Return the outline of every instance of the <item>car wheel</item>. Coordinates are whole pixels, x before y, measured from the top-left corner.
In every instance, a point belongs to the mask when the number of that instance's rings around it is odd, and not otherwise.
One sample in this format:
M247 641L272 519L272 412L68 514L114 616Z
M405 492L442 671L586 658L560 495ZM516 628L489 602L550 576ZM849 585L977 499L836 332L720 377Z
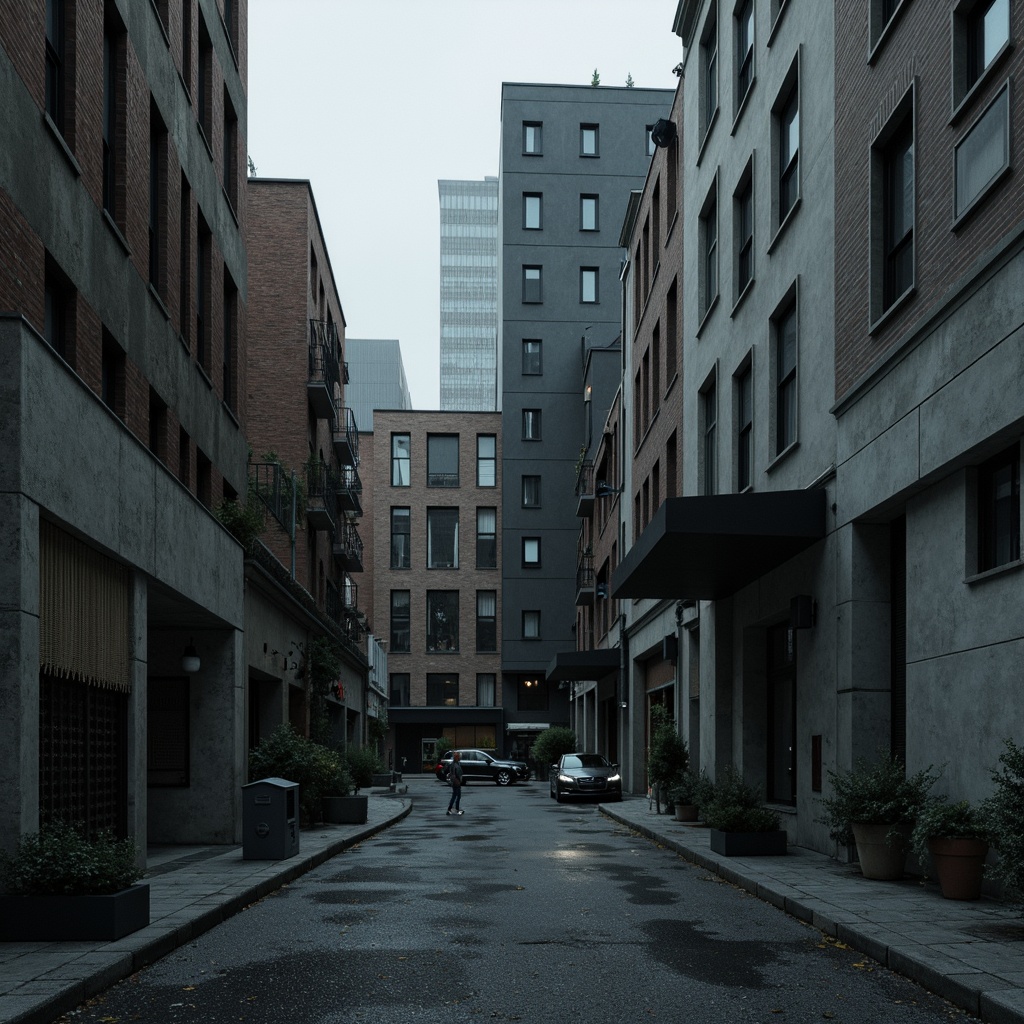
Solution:
M557 802L562 804L564 801L564 796L560 791L556 789L556 791L554 795Z
M495 781L498 786L509 786L514 780L512 772L508 769L500 769L495 776Z

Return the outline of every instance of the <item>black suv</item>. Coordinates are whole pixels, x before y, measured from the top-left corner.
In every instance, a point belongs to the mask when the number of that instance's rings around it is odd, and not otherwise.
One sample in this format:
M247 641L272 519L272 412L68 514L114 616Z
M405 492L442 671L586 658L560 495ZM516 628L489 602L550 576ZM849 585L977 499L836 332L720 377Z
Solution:
M481 780L492 781L501 786L528 781L531 771L525 762L497 759L485 752L478 749L459 749L460 759L464 780ZM447 782L454 751L447 751L437 765L435 771L436 777L441 781Z

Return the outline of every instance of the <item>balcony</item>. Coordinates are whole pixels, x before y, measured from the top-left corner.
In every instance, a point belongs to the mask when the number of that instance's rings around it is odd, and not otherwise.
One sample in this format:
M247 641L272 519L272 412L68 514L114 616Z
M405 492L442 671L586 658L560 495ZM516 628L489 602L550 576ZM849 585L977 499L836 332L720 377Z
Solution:
M306 517L309 528L314 531L330 531L334 529L336 516L336 492L332 473L327 465L318 461L306 466Z
M338 411L338 417L334 421L332 431L333 444L335 455L340 465L355 467L359 466L359 437L357 424L353 410L342 406Z
M593 606L595 594L595 579L593 561L593 555L585 553L578 556L578 560L576 576L576 598L575 605L580 606Z
M334 557L338 565L345 570L351 572L363 572L363 543L359 535L354 522L346 520L339 528L334 535L333 548Z
M250 462L249 467L249 476L253 487L267 509L282 527L288 531L291 521L292 491L290 478L278 462L268 462L254 463Z
M335 479L338 508L340 512L351 514L358 517L363 515L361 500L362 484L357 470L350 466L344 466Z
M338 341L336 325L329 322L310 320L309 358L307 384L307 399L317 418L333 421L336 414L336 391L340 386L340 372L338 356Z
M328 616L332 621L345 626L357 613L358 586L346 575L341 587L330 581L327 582L325 605Z
M594 463L590 459L581 463L577 473L575 490L577 497L576 517L588 518L593 514L594 498Z

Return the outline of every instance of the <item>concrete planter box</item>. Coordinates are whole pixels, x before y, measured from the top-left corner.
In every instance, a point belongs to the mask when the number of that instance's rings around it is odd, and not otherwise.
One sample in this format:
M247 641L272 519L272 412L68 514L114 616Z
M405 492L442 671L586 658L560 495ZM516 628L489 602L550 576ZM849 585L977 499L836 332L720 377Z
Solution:
M373 788L389 788L393 782L393 777L391 772L386 772L384 773L375 773L372 777L372 784Z
M359 824L366 823L368 814L368 796L340 796L324 797L322 802L324 822L334 824Z
M85 895L0 895L0 941L114 941L148 925L150 917L150 892L148 884L142 883L113 894Z
M787 834L785 830L765 832L726 832L715 829L710 829L710 844L712 851L725 856L768 856L785 855L787 851Z

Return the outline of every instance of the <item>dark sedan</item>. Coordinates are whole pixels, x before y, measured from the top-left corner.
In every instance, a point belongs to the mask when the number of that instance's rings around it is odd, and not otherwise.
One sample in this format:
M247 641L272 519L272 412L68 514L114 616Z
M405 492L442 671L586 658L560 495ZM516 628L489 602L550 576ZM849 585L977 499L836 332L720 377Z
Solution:
M569 797L591 796L611 800L622 800L622 787L619 766L608 761L603 755L596 753L573 753L563 755L557 764L551 766L549 777L551 798L560 802Z
M523 762L498 759L480 749L459 749L464 781L479 780L492 781L501 786L528 781L530 774L529 766ZM447 781L453 757L454 751L447 751L435 768L435 776L441 781Z

